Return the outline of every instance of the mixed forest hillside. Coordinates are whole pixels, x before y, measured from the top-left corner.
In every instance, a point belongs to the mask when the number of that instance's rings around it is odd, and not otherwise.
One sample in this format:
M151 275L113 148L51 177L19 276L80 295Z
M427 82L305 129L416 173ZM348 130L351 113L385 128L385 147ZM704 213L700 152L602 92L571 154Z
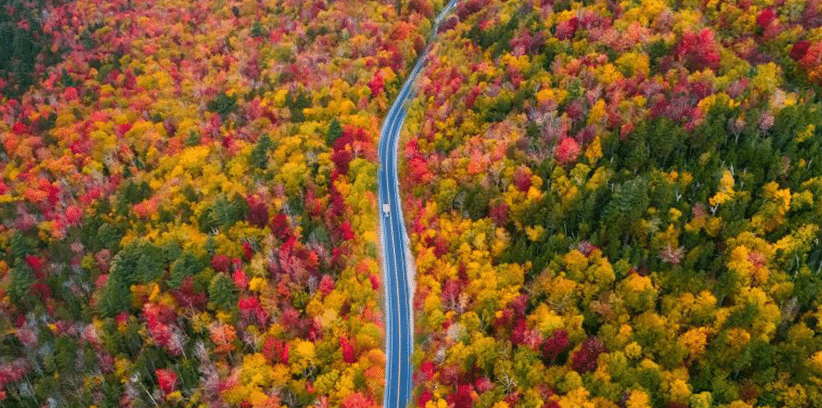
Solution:
M416 406L433 408L495 407L722 408L822 406L822 157L822 2L815 0L466 0L440 25L400 142L401 192L417 272L414 308ZM426 46L432 18L444 1L152 0L8 0L0 14L0 136L0 407L377 407L382 400L386 365L376 183L378 129L406 73Z
M410 112L401 142L406 218L417 268L415 365L419 407L656 407L822 407L822 329L820 224L822 220L822 132L822 4L817 1L724 0L542 1L463 1L442 28Z
M0 146L0 407L145 407L149 406L274 407L373 407L383 399L384 336L377 240L376 145L380 123L401 79L424 46L435 5L421 0L398 6L394 1L75 1L4 1L1 37L16 47L11 55L3 54Z

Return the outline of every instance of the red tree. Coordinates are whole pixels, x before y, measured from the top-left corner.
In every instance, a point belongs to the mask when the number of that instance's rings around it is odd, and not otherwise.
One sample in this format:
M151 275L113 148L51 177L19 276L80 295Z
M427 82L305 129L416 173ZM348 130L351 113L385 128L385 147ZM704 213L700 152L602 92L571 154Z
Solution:
M211 264L212 268L216 271L225 273L229 272L231 265L231 258L225 255L216 254L212 257Z
M558 357L568 346L568 335L566 330L555 330L551 336L544 341L543 348L543 355L551 364L555 364Z
M775 13L772 8L768 7L759 14L756 19L756 22L759 27L764 30L768 28L770 25L777 17Z
M519 166L515 171L513 177L513 183L516 188L522 192L527 192L532 185L531 178L531 170L523 166Z
M160 389L163 391L164 395L167 395L173 392L176 385L177 379L177 374L173 370L167 369L156 369L155 371Z
M573 17L573 18L559 23L556 28L556 37L561 40L565 40L573 38L579 26L579 21L577 17Z
M461 384L457 386L457 392L453 394L448 397L447 401L449 405L455 408L469 408L473 406L473 400L471 397L472 385L468 384Z
M280 213L273 217L271 224L271 230L273 235L282 241L286 241L291 234L291 229L286 214Z
M280 363L283 364L288 364L289 354L289 343L280 340L270 336L265 342L262 348L262 353L265 358L274 364Z
M431 401L433 397L433 393L429 390L428 389L424 389L421 393L421 394L418 400L417 405L419 407L425 407L428 401Z
M594 337L588 337L582 344L580 349L574 354L572 362L572 368L579 373L594 371L597 367L597 359L600 354L605 351L604 344L598 339Z
M375 97L381 93L382 93L384 85L381 75L378 73L373 76L373 77L368 83L367 85L371 91L372 97Z
M340 337L340 345L342 352L343 357L343 361L348 364L352 364L356 362L356 357L355 352L353 347L345 336Z
M688 32L684 33L682 38L676 48L675 55L681 61L691 70L701 70L709 68L715 71L719 68L720 58L718 45L714 38L714 33L708 28L704 28L698 33Z
M557 146L555 152L555 156L557 161L562 165L566 165L576 160L580 152L580 148L577 142L573 138L565 137Z
M253 196L246 197L249 209L247 216L247 220L250 224L260 228L265 227L268 223L269 212L266 205L259 197Z
M792 46L790 53L790 57L795 61L799 61L804 57L808 50L810 46L810 41L799 41Z

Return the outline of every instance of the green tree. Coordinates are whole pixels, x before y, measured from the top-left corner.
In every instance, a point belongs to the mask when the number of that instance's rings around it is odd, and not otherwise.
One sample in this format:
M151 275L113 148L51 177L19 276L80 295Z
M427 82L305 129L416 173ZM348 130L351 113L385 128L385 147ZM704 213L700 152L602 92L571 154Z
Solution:
M30 305L30 289L34 281L34 275L32 270L21 259L16 265L10 269L9 273L10 277L9 294L13 303L21 306L24 305Z
M331 122L328 129L327 133L326 142L328 146L333 146L335 141L343 134L343 129L341 125L335 117Z
M153 281L162 276L166 263L165 255L162 249L145 240L139 239L130 243L113 258L111 268L110 279L121 282L127 287L136 283L145 283Z
M212 302L219 307L225 310L230 310L237 302L237 289L233 282L225 275L220 273L214 276L209 284L208 291L209 297Z
M211 206L205 209L201 214L198 220L199 225L202 232L210 232L215 229L224 228L229 228L237 222L245 218L248 208L246 201L237 194L230 200L221 194L216 199Z
M268 134L266 133L261 135L256 144L249 157L249 164L255 168L264 169L268 167L268 153L274 146L272 141Z
M104 317L113 317L121 312L130 310L131 299L129 287L120 276L112 276L110 275L106 284L98 295L97 308L100 314Z
M305 121L305 117L303 111L303 109L311 106L311 102L310 95L303 91L290 90L286 96L286 105L290 112L291 121L296 123Z
M617 186L608 205L606 206L603 227L616 238L622 237L629 233L633 224L641 218L650 203L650 199L648 193L648 183L644 176L640 176L629 180Z
M168 284L174 288L178 288L187 276L193 276L200 272L205 266L205 262L190 252L185 252L177 260L172 263L171 270L171 275Z
M218 95L212 100L208 102L206 106L209 111L213 112L218 113L224 118L230 113L235 111L238 107L237 102L237 96L228 96L224 91Z

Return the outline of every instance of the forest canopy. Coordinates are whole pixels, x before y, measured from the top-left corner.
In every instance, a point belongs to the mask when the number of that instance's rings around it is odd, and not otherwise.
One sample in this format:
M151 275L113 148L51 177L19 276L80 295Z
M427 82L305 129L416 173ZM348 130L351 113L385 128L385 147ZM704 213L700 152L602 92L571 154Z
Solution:
M380 123L401 79L424 45L434 5L426 1L399 8L392 2L272 1L12 1L0 6L0 41L0 81L0 249L0 407L151 407L377 407L382 399L385 359L376 216L376 146Z
M401 145L406 217L417 268L415 369L418 407L645 407L822 407L822 305L819 300L822 265L822 162L818 157L822 142L822 5L816 1L517 1L473 0L460 3L438 40L406 122Z

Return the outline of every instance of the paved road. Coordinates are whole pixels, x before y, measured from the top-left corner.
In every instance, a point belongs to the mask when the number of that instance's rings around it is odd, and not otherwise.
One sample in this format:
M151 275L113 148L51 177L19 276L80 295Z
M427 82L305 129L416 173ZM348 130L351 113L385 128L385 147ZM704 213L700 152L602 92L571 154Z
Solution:
M379 157L380 163L378 188L381 232L382 266L383 274L386 323L386 377L384 401L383 406L387 408L404 408L411 396L412 380L410 357L413 347L413 317L411 307L412 290L408 281L410 253L407 247L408 240L403 221L397 177L397 147L400 131L407 112L406 101L413 96L412 86L424 63L427 49L421 55L393 104L383 124L379 144ZM451 0L435 21L430 41L435 36L437 27L443 19L456 5L459 0Z

